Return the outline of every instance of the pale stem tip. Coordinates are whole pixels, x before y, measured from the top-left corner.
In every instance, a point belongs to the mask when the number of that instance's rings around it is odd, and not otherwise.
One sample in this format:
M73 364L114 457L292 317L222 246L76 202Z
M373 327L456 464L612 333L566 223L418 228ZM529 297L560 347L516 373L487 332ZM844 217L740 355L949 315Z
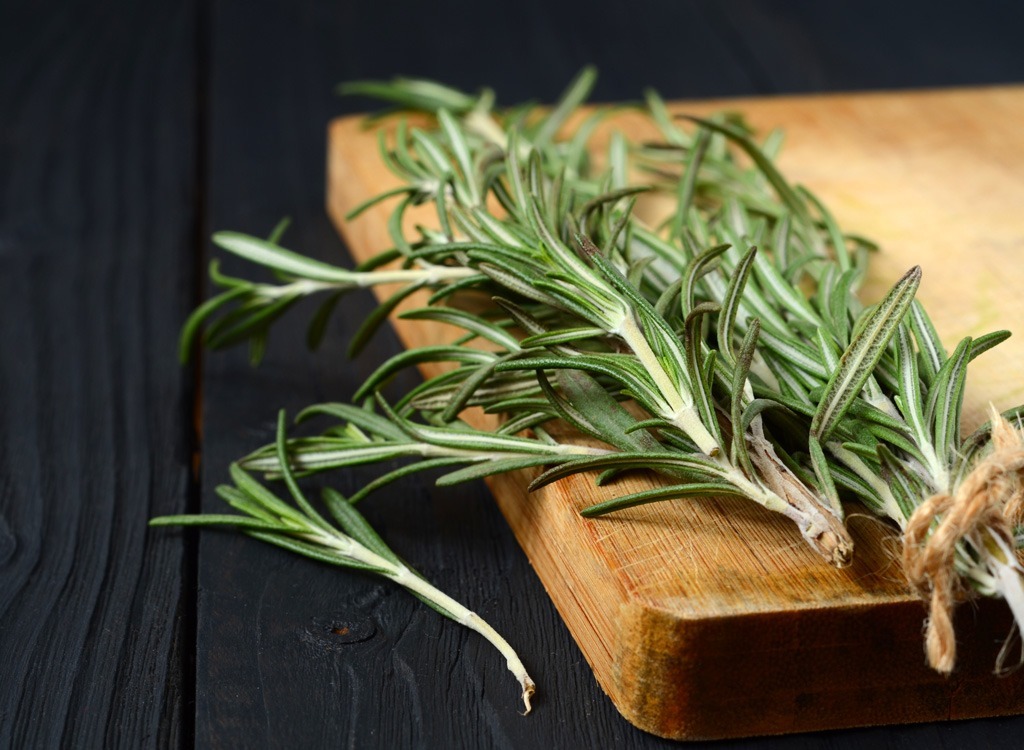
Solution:
M529 676L523 676L525 677L520 681L523 688L522 699L524 703L525 709L522 715L526 716L530 714L532 709L531 698L536 693L536 688L535 684Z

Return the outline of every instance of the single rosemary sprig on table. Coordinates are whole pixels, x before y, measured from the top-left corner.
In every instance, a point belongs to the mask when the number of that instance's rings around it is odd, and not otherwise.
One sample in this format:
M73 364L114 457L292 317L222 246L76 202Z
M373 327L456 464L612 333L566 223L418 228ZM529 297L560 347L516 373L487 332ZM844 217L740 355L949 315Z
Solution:
M230 471L234 485L220 485L216 493L239 513L163 516L150 521L150 526L225 526L237 528L252 537L318 561L379 575L403 587L440 614L479 633L493 645L506 660L507 666L520 684L526 713L530 712L535 685L517 654L504 638L479 616L425 580L394 553L346 498L330 488L323 490L322 500L333 519L333 524L314 508L296 483L285 435L285 416L283 410L278 417L277 439L273 446L277 458L275 465L295 504L286 503L237 465L232 465Z

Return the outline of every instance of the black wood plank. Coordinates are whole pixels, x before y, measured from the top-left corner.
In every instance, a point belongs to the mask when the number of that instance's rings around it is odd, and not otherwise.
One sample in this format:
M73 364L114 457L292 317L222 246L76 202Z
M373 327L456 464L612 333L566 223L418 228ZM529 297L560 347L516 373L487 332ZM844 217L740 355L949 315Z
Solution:
M497 654L473 635L439 618L408 596L366 576L326 568L229 533L207 532L200 538L196 740L198 745L336 747L656 747L668 744L634 729L616 715L481 486L439 490L413 481L367 500L366 513L398 551L441 587L481 613L517 646L541 687L533 716L518 717L516 691ZM581 65L595 61L602 70L598 99L635 98L646 84L672 97L724 96L813 87L824 91L853 85L823 46L832 16L802 8L776 18L771 3L642 2L625 11L613 4L525 2L495 5L441 1L432 3L222 2L215 10L209 108L211 228L265 233L285 214L296 219L285 245L335 262L345 253L324 215L324 133L329 118L366 104L335 100L330 91L339 80L400 74L434 77L469 89L491 84L507 103L530 97L551 101ZM321 353L309 356L302 347L304 312L296 312L272 337L268 357L259 370L249 370L243 352L206 355L204 369L203 505L208 511L222 508L211 490L226 477L226 463L271 439L277 407L294 411L312 402L347 398L379 359L399 350L389 331L355 362L345 360L342 342L372 307L368 294L347 300ZM993 747L1010 747L1022 721L1006 720L851 731L733 743L751 747L861 747L865 743L955 747L979 738ZM910 80L876 63L856 86L941 85L945 68L921 59ZM806 48L754 45L753 23L790 23L808 39ZM814 61L822 73L807 84L786 75L791 57ZM976 61L974 81L1014 75L998 65L999 50L989 50L989 68ZM338 490L348 493L375 474L355 470L331 478ZM916 8L892 8L890 22L910 29ZM868 46L872 29L859 25L860 43ZM974 20L977 34L986 28L984 19ZM744 27L731 11L753 20Z
M181 535L151 534L145 524L153 514L184 511L190 479L189 375L175 364L175 340L182 315L194 299L194 239L196 214L194 100L195 18L190 4L123 2L63 4L54 8L32 2L0 3L0 352L0 747L175 747L188 740L190 681L183 683L183 664L191 649L183 586L184 549Z
M1019 30L1024 24L1024 5L991 0L940 3L869 0L824 3L811 0L795 0L783 3L766 0L735 0L725 3L701 2L719 37L737 52L749 74L758 81L762 92L802 92L974 85L1024 81L1024 56L1021 52Z

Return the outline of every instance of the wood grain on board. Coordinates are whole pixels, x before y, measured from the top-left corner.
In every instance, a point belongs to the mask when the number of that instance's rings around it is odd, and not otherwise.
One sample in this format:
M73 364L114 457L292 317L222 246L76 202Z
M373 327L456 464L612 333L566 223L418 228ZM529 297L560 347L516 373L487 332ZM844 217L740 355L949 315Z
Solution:
M653 504L592 521L581 518L577 510L617 494L641 489L655 480L633 477L600 489L587 477L574 477L527 496L528 472L518 472L489 482L498 504L608 695L628 719L645 730L673 738L711 738L1012 713L1024 711L1024 675L996 680L991 665L1011 623L999 603L986 602L958 612L959 666L948 680L925 667L921 635L924 607L907 592L896 560L897 534L875 520L856 516L849 521L857 544L854 565L842 571L828 567L807 547L789 522L741 499L710 498ZM1012 328L1022 313L1024 230L1024 138L1018 126L1024 114L1024 88L1005 87L984 89L676 103L675 111L702 114L726 108L743 112L759 130L784 127L788 140L779 164L786 175L820 195L844 226L881 243L864 296L874 300L908 267L919 262L926 272L920 294L946 343L998 328ZM377 156L376 135L357 118L342 118L331 124L327 208L358 260L390 247L385 221L393 203L382 204L350 223L343 216L362 200L397 184ZM1024 338L1013 339L976 361L971 373L966 406L968 429L980 421L989 400L1002 409L1024 400ZM398 319L393 324L405 343L422 345L453 339L454 328ZM616 128L632 139L655 135L643 118L634 112L611 119L594 145Z

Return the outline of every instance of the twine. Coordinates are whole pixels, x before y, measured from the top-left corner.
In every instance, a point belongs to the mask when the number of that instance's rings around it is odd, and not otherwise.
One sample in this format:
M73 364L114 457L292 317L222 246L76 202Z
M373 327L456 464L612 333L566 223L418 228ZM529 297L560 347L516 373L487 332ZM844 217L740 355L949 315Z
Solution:
M983 530L998 536L1013 549L1013 525L1019 521L1024 503L1024 490L1021 473L1024 469L1024 441L1019 433L993 408L991 441L992 451L974 467L952 495L941 493L933 496L919 506L909 520L904 534L903 563L908 582L914 591L929 601L929 614L926 627L926 651L929 663L937 671L948 675L952 670L956 659L956 644L952 619L953 611L964 590L954 567L956 544L965 538L980 549L984 549Z

